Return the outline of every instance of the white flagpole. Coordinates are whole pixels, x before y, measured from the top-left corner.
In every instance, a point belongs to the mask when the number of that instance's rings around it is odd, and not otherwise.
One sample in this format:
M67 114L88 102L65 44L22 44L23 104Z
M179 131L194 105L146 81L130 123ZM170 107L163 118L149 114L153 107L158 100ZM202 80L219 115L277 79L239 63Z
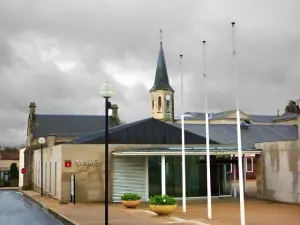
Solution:
M181 68L180 67L181 77L181 106L182 110L181 119L182 140L182 204L183 212L186 213L186 175L185 158L185 142L184 117L184 104L183 97L184 99L183 92L183 77L182 68ZM180 66L182 67L182 60L183 55L180 55Z
M212 219L211 192L211 180L210 161L210 146L209 139L210 141L209 134L209 128L208 109L208 96L207 83L206 64L205 45L206 41L203 41L203 75L205 87L205 110L206 130L206 162L207 168L206 166L207 172L207 207L208 219L210 220Z
M235 22L232 22L233 42L233 70L236 81L236 110L237 134L238 154L238 164L239 176L239 180L240 208L240 215L241 225L245 225L245 214L244 195L244 191L243 174L242 153L241 133L240 122L239 98L239 79L238 74L236 70L236 60L235 39Z

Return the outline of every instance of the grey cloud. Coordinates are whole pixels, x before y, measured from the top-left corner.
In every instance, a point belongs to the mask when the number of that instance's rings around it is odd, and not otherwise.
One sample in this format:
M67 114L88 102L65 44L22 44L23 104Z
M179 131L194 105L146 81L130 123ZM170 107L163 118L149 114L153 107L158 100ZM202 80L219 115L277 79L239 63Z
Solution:
M102 82L108 81L114 84L117 92L111 101L120 105L120 115L123 120L130 121L150 116L150 105L148 87L141 81L130 87L125 86L122 80L117 80L102 67L103 60L122 66L124 70L152 71L143 76L154 79L155 69L157 61L159 37L158 30L163 28L163 41L170 80L175 92L175 101L176 116L180 111L179 54L184 54L185 95L186 111L204 111L202 68L202 40L207 40L207 73L209 77L209 111L227 110L235 108L234 78L232 72L232 38L231 21L236 20L236 37L241 108L246 112L253 113L275 114L278 108L282 109L289 99L299 98L298 84L300 67L298 65L300 54L298 50L300 37L299 26L298 1L291 1L287 4L281 1L254 1L242 2L237 0L227 1L178 1L174 0L164 1L141 1L137 0L123 1L90 1L86 3L74 0L62 1L46 0L42 2L33 0L22 3L12 0L0 2L0 22L1 28L0 51L0 79L1 85L0 94L1 106L0 120L2 127L0 143L23 143L25 138L22 136L26 127L29 101L37 102L37 112L46 113L103 114L103 102L97 91ZM8 43L18 37L30 44L34 39L30 40L23 37L26 32L35 32L43 38L56 38L60 48L68 48L69 54L74 50L85 69L77 69L70 74L61 71L51 62L40 63L35 57L28 62L17 55ZM135 58L141 66L133 69L125 60L130 57Z

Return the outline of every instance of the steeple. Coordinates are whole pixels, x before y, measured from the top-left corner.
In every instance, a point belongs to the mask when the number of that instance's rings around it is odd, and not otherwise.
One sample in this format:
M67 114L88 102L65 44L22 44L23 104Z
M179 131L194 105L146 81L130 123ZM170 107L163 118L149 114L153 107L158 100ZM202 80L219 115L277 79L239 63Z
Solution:
M157 65L154 84L152 88L150 89L151 105L151 111L152 117L166 121L174 121L174 91L170 85L167 70L162 43L162 36L161 36L159 55ZM162 29L161 31L160 29L160 34L162 35Z
M170 87L169 80L167 70L164 53L162 44L162 40L161 39L160 46L159 55L157 65L155 79L153 87L150 89L150 93L151 91L162 90L166 90L174 92L174 91L171 86ZM161 33L161 30L160 31Z

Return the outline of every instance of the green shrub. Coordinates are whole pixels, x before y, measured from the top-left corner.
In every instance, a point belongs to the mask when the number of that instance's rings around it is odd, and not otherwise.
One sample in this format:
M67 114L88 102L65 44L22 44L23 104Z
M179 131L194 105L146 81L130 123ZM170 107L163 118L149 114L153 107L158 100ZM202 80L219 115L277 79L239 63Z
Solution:
M155 195L150 197L150 202L149 200L150 205L176 205L177 203L175 198L171 196L165 195Z
M19 177L19 171L16 163L12 163L10 166L10 172L9 170L10 175L10 179L18 179Z
M125 193L121 196L121 200L126 201L131 201L140 200L141 198L141 196L135 193Z

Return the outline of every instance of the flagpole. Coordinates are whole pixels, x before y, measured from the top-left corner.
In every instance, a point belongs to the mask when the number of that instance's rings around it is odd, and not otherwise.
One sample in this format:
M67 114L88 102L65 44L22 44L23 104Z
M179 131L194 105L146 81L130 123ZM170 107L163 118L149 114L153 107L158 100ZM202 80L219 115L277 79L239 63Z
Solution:
M210 220L212 219L212 215L211 196L211 180L210 161L210 146L209 139L210 141L209 134L209 128L208 109L208 96L207 83L206 64L206 56L205 47L206 41L203 41L203 75L205 87L205 113L206 133L206 162L207 168L206 166L207 174L207 207L208 219Z
M233 70L236 81L236 114L237 130L237 134L238 154L238 164L239 176L239 180L240 208L240 215L241 225L245 225L245 214L244 195L244 191L243 174L242 153L241 133L240 122L239 98L239 79L238 74L236 70L236 60L235 39L235 22L232 22L233 43Z
M183 82L182 63L182 59L183 55L180 55L180 60L181 84L181 112L182 110L181 117L181 121L182 139L182 209L185 214L186 212L186 176L185 157L185 141L184 116L184 107Z

